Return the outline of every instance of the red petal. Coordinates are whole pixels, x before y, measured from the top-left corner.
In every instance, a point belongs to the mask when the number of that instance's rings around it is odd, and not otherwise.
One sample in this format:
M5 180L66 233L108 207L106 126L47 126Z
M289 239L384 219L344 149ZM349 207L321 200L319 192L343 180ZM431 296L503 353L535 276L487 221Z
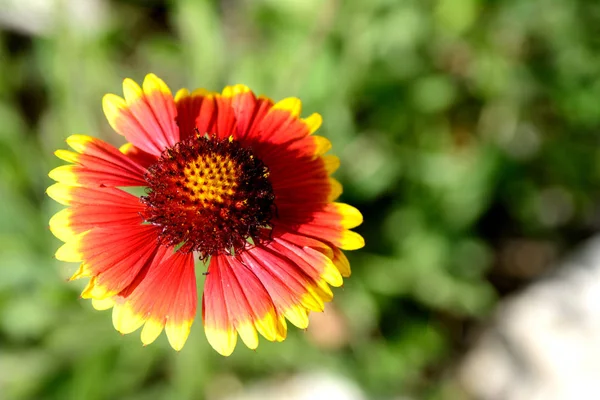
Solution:
M78 153L59 149L55 154L60 158L75 165L66 165L56 168L49 173L50 177L57 181L68 184L94 186L144 186L146 183L143 177L145 170L142 166L128 158L111 145L99 139L81 135L71 135L66 142Z
M285 256L288 252L281 252L270 249L266 246L258 245L241 253L240 257L244 264L256 275L268 292L278 311L284 315L296 326L304 328L308 325L307 310L322 311L324 306L323 302L327 301L327 297L319 287L319 284L300 267Z
M361 213L355 208L343 203L328 203L317 206L308 203L304 205L300 204L286 204L278 205L278 218L273 223L281 228L287 229L332 244L337 247L348 250L352 250L360 248L364 246L364 239L358 234L349 230L361 224L363 220Z
M276 311L269 295L259 279L236 258L221 255L213 257L207 275L203 300L203 314L207 337L212 346L220 353L224 355L230 355L235 345L235 336L239 333L241 338L248 347L253 349L258 346L258 340L257 331L269 340L282 340L285 336L285 326Z
M146 152L136 147L132 143L127 143L119 148L120 151L133 161L137 163L145 169L156 163L158 158L157 156Z
M157 251L158 243L158 228L151 225L134 225L130 226L103 228L96 228L82 235L75 244L68 242L65 246L73 246L81 256L82 266L74 277L89 276L95 277L94 292L84 293L83 297L98 298L108 297L120 292L129 286L148 265Z
M115 309L113 313L113 321L117 330L126 333L139 327L142 323L146 323L142 336L142 341L146 344L152 342L164 327L169 341L172 347L178 351L182 348L189 334L192 323L196 313L197 299L193 254L187 253L173 252L173 248L162 248L152 262L142 279L135 283L127 290L117 297Z
M208 129L212 129L213 124L216 117L216 110L214 96L215 94L202 89L198 89L191 93L186 89L181 89L176 95L175 99L177 110L177 123L179 127L182 141L194 134L197 128L200 134L210 133Z
M258 98L250 91L241 90L231 98L231 103L237 122L237 128L236 139L243 141L249 138L253 132L256 132L257 126L264 118L273 105L273 103L270 99L262 97Z
M50 228L54 235L64 241L68 241L76 235L96 227L103 227L135 225L139 225L143 222L140 214L144 209L138 198L121 190L114 188L97 188L75 187L57 183L48 188L48 194L58 201L71 206L55 214L50 221Z
M315 240L316 244L308 244L310 239L295 235L286 235L280 236L278 234L268 246L279 253L284 254L287 258L315 281L318 283L323 280L327 283L333 286L341 286L343 282L342 277L332 261L333 251L328 248L324 249L325 245ZM325 285L319 285L330 295L331 293Z
M148 153L159 156L164 149L171 147L180 140L178 128L175 121L176 115L176 109L172 94L164 82L153 74L147 74L141 89L133 80L126 79L123 84L125 99L115 95L109 94L103 98L103 109L108 120L114 130L124 136L131 143L140 149Z
M214 262L211 259L211 269L209 272L209 278L206 280L203 294L202 311L202 315L207 339L213 348L221 354L226 356L231 354L237 342L237 334L232 321L230 320L224 291L222 274L221 259L217 258Z

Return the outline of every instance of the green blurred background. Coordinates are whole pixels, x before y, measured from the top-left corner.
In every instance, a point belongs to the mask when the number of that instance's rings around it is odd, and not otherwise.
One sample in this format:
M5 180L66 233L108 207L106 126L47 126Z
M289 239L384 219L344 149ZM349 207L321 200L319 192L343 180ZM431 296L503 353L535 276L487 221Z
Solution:
M368 398L467 399L454 382L453 372L499 300L545 273L549 264L598 229L600 109L600 3L592 0L238 0L204 1L0 0L0 399L220 399L263 380L278 382L302 372L333 373L356 383ZM323 315L315 315L306 333L292 328L288 340L277 345L263 340L256 352L239 345L232 357L222 358L208 346L198 318L185 348L179 354L171 351L163 334L152 347L141 347L138 333L121 337L111 326L110 312L98 312L77 296L85 282L66 283L75 266L52 259L59 243L46 228L49 217L60 208L43 193L51 182L46 173L60 163L52 154L71 133L86 133L121 145L102 115L101 98L105 92L120 93L123 77L141 81L147 72L157 73L173 90L184 87L219 90L226 84L243 83L274 98L297 96L303 100L305 115L318 111L325 118L321 133L329 137L343 165L337 175L346 188L342 200L360 208L366 221L358 230L367 240L365 249L349 254L354 272Z

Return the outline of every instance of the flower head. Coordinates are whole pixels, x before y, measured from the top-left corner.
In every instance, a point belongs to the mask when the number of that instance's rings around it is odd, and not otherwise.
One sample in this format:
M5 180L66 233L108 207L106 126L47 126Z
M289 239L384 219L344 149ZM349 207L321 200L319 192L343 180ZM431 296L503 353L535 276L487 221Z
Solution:
M339 158L325 154L330 148L329 140L313 134L322 123L319 114L300 119L301 102L293 97L277 102L255 95L243 84L225 88L222 93L180 90L174 97L164 82L150 73L141 87L128 78L123 83L124 98L109 93L103 100L104 111L112 128L129 142L118 149L99 139L77 134L66 139L73 151L59 150L54 154L69 164L53 169L48 176L58 182L47 188L50 197L67 206L50 219L50 229L64 244L56 253L57 259L81 264L71 279L90 278L81 297L90 298L95 309L113 308L113 324L120 333L130 333L143 326L140 338L145 345L153 342L164 329L173 349L183 348L196 313L197 300L194 258L208 262L202 304L202 315L208 341L220 354L229 355L235 347L238 335L249 348L258 347L258 332L269 341L283 341L287 331L286 320L301 328L307 328L309 311L320 311L333 296L330 286L341 286L342 278L350 275L349 263L341 250L357 249L365 245L361 236L350 230L363 222L360 212L349 205L333 202L341 193L341 185L329 176L339 167ZM122 188L144 186L146 194L139 197Z

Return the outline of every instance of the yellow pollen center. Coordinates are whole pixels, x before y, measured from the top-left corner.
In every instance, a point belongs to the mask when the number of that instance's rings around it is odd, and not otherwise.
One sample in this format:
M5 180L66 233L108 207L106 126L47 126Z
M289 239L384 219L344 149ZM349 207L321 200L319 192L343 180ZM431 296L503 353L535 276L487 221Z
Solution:
M183 178L185 190L192 201L199 200L205 208L218 203L223 203L227 199L233 196L238 185L237 178L240 172L239 166L227 156L215 155L210 156L200 156L195 160L187 164L183 170Z

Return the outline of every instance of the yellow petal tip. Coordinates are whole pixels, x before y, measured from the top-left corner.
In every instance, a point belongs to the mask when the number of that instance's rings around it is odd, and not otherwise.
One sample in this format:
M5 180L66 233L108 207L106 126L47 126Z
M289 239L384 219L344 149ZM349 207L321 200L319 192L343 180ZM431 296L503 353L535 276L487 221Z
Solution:
M239 94L250 92L250 88L245 85L239 84L231 86L227 86L223 89L222 94L223 97L232 97Z
M143 97L143 91L141 87L133 80L127 77L123 82L123 92L126 104L131 105L138 101L139 99Z
M330 184L330 191L328 199L329 201L333 201L337 199L343 192L343 188L340 182L333 178L329 178Z
M73 152L68 150L59 149L54 152L55 156L64 161L74 164L78 162L79 154Z
M294 305L284 310L284 315L292 324L301 329L307 328L309 323L307 311L303 306L299 305Z
M88 144L95 139L91 137L86 135L76 134L69 136L66 140L67 144L72 148L79 153L83 153L85 150Z
M237 332L231 329L225 330L216 329L210 328L205 326L205 333L208 341L211 346L221 355L226 357L232 354L237 342Z
M301 101L298 98L292 97L286 98L278 102L273 106L272 110L284 110L289 112L291 116L296 117L300 115L302 107Z
M180 100L189 96L190 94L189 90L185 88L182 88L177 91L174 98L176 103L180 101Z
M259 343L258 336L255 326L249 322L247 323L238 325L237 328L238 333L243 342L248 348L253 350L257 348Z
M342 217L342 226L346 229L350 229L355 227L361 225L363 221L363 217L359 210L354 207L344 203L334 203L335 206Z
M93 308L100 311L109 309L114 306L114 302L113 298L108 297L110 298L100 299L96 299L92 298L92 304Z
M69 205L72 199L71 193L72 187L61 183L55 183L46 189L46 194L51 198L59 203L63 205Z
M347 230L348 231L344 231L343 237L341 239L339 245L340 248L346 250L356 250L361 248L365 246L365 242L363 237L359 234L355 232Z
M186 342L190 332L193 320L178 323L168 322L165 327L165 330L169 343L174 350L179 351L183 348Z
M331 155L327 155L322 157L322 159L324 163L325 168L328 174L329 175L333 174L340 166L340 159L336 156Z
M323 120L321 115L317 113L313 113L313 114L303 120L306 125L307 125L309 130L309 134L312 134L318 130L322 124Z
M312 136L313 139L315 144L315 156L319 156L323 155L329 151L331 149L332 145L330 141L326 138L321 136Z
M146 75L142 85L143 92L147 95L157 91L166 94L170 96L171 92L169 88L165 82L153 73L150 73Z
M105 94L102 100L102 105L103 111L111 127L116 130L116 122L123 110L127 108L127 104L123 98L114 94Z
M145 323L142 330L141 335L141 340L144 346L146 346L154 342L158 337L164 329L164 323L154 318L149 318Z
M49 225L50 230L53 234L53 235L64 242L66 242L74 237L75 235L74 231L70 228L70 220L72 215L72 211L70 208L66 208L56 213L50 220Z
M145 320L144 316L136 312L127 304L127 303L115 305L113 309L112 319L114 328L119 332L123 334L127 334L133 332L139 328L144 324Z
M52 179L56 181L61 183L73 185L77 185L77 175L73 172L74 166L72 165L64 165L53 169L49 172L48 176Z
M56 251L55 256L57 260L68 262L78 262L82 260L82 255L79 250L79 244L83 236L86 232L77 235L72 239L68 242L64 244Z

